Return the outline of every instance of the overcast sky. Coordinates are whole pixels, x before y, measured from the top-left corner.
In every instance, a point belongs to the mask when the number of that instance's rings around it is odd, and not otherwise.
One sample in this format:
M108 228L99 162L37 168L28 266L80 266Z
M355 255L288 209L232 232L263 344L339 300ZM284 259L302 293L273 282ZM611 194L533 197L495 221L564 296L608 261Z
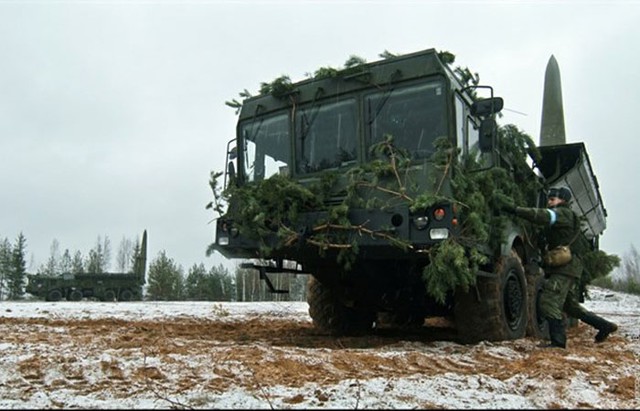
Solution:
M220 256L205 257L205 250L214 237L213 213L204 206L213 198L208 183L210 172L223 170L225 144L233 137L237 115L226 103L245 89L257 95L260 85L286 73L296 82L320 67L341 67L352 54L374 62L385 49L397 55L432 48L453 52L457 64L480 74L481 83L493 86L495 93L506 100L502 124L513 123L538 141L545 67L552 54L560 67L568 143L584 141L599 182L608 217L600 248L621 257L640 244L640 196L637 179L640 175L640 137L633 123L640 113L640 1L632 1L286 1L0 1L0 237L14 242L20 232L27 238L28 270L33 272L48 259L54 238L62 251L89 253L100 236L110 238L113 256L123 238L136 240L146 228L149 236L149 262L163 250L185 269L202 262L208 268L226 261Z

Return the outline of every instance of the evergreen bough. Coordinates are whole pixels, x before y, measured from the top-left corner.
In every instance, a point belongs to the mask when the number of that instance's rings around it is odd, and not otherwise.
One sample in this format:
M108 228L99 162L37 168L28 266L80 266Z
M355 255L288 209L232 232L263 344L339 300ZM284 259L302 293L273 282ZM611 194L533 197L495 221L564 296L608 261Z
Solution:
M481 172L474 156L467 156L464 162L459 162L459 153L445 137L437 141L432 160L440 172L431 176L437 190L433 193L419 193L413 197L416 185L408 179L409 153L393 145L393 137L388 135L370 149L375 159L369 163L349 170L345 199L341 204L328 206L325 201L333 190L338 176L334 173L326 173L319 183L306 187L284 176L275 175L263 181L250 183L240 187L230 183L223 192L216 182L223 173L211 173L210 185L215 199L206 206L223 215L223 204L233 197L242 208L229 209L227 215L241 234L261 243L258 257L267 257L273 249L264 240L275 235L278 240L275 248L290 246L298 241L304 241L317 247L320 254L331 248L338 250L337 262L346 270L350 270L359 252L353 233L377 236L408 252L412 250L411 244L385 232L373 232L364 225L353 226L347 217L350 208L382 209L404 202L413 211L427 208L444 201L452 202L459 211L460 233L433 247L429 252L429 261L422 273L428 293L442 304L447 293L459 287L465 291L475 284L476 272L490 262L489 250L497 250L504 241L503 235L508 219L496 212L501 204L533 205L544 184L534 174L529 164L530 158L535 162L541 157L532 138L509 123L498 130L498 145L501 160L507 167L493 167ZM585 256L586 275L583 281L588 284L592 279L608 274L619 262L620 258L595 250ZM322 66L312 76L317 79L357 74L367 61L352 54L342 69ZM295 90L289 76L284 75L269 83L261 83L260 93L283 98ZM316 223L308 234L295 231L297 218L306 211L327 211L327 218ZM464 85L479 85L479 75L466 68L456 67L454 71ZM537 238L540 229L525 221L516 221L531 238ZM451 177L452 198L443 197L440 189L447 176ZM442 62L451 66L455 61L455 54L441 50L438 54ZM363 190L376 190L388 194L384 202L380 196L363 196ZM225 103L239 111L243 105L235 99ZM390 58L396 56L386 50L379 57ZM240 97L250 97L249 91L244 90ZM214 251L212 244L207 251L208 255Z
M475 283L475 272L489 261L486 250L495 249L502 240L505 218L495 212L496 196L512 198L519 202L532 196L531 190L539 190L540 185L516 183L503 169L496 167L483 171L472 171L479 166L472 162L460 163L458 153L445 138L438 140L432 160L439 171L430 176L439 188L447 175L452 175L453 198L448 198L440 192L411 194L416 192L416 185L407 177L410 160L407 152L394 146L392 136L386 136L384 140L370 148L375 160L351 169L346 173L348 180L345 199L339 204L329 205L325 201L334 189L337 181L337 173L327 173L315 184L304 186L286 176L274 175L262 181L249 183L239 187L231 183L221 194L216 181L221 174L212 174L210 182L216 201L208 206L222 212L219 205L234 197L234 203L243 206L229 209L226 215L243 236L258 241L260 245L258 258L267 257L273 250L271 244L264 240L276 238L275 248L287 247L301 241L317 247L321 255L329 249L339 250L337 261L347 271L357 259L358 249L354 234L374 236L408 252L414 251L411 244L385 231L373 231L365 225L353 225L347 217L351 208L384 209L404 202L412 210L424 209L445 201L453 202L460 211L460 234L446 240L429 250L429 263L424 267L423 276L428 293L442 303L447 293L459 287L466 290ZM509 125L501 135L501 146L505 155L512 158L514 169L524 175L525 171L517 169L526 167L531 172L524 158L529 151L530 138ZM326 218L315 222L308 233L297 232L300 214L308 211L326 211ZM383 196L364 195L369 190L376 190L387 194Z

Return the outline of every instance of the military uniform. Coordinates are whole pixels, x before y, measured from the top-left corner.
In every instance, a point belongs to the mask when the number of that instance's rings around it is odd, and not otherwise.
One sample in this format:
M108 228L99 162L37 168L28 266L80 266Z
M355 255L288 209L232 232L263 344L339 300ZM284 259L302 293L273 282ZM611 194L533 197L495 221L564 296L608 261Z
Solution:
M580 256L585 250L578 250L580 242L574 241L580 233L580 226L578 216L564 203L557 206L544 209L519 207L515 208L515 214L536 224L546 226L545 233L547 244L547 248L551 249L561 245L568 245L572 253L572 259L568 264L557 267L543 267L547 277L540 299L540 306L541 314L548 319L563 320L563 307L568 294L574 287L583 272L583 265Z
M510 212L535 224L544 226L548 251L558 246L569 246L572 256L571 261L564 265L558 266L544 266L546 278L539 301L541 314L548 320L551 344L548 346L566 348L566 334L563 319L563 311L572 317L577 318L597 329L596 342L603 342L609 334L617 330L617 326L586 310L579 303L579 281L584 269L581 256L588 251L587 243L582 238L579 218L568 205L571 195L570 191L564 188L550 190L549 198L555 197L565 201L548 208L507 207L503 209Z

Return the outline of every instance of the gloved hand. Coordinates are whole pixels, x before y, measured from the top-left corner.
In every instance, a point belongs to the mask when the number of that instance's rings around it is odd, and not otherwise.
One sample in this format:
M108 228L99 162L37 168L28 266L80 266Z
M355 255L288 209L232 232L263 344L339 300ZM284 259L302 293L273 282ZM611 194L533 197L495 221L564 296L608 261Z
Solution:
M510 214L515 214L516 212L516 208L514 205L510 204L502 204L500 207L500 211Z
M503 195L496 195L495 200L496 207L499 212L507 213L511 214L515 214L516 208L513 202L513 200Z

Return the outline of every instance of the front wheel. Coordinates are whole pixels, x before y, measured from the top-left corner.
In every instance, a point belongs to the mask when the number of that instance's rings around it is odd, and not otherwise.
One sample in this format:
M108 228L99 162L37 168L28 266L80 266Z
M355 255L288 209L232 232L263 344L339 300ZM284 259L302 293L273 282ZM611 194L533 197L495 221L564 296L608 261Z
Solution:
M459 338L466 343L474 343L484 340L492 341L511 340L524 337L526 333L528 310L527 285L523 267L520 259L515 251L509 256L502 256L496 265L495 275L490 277L478 277L475 288L471 287L466 293L458 289L455 296L454 315Z
M375 312L359 310L352 307L347 307L339 298L336 291L317 280L314 276L310 276L308 284L307 300L309 305L309 313L313 321L315 327L324 332L334 335L357 335L365 333L372 330L375 319Z

